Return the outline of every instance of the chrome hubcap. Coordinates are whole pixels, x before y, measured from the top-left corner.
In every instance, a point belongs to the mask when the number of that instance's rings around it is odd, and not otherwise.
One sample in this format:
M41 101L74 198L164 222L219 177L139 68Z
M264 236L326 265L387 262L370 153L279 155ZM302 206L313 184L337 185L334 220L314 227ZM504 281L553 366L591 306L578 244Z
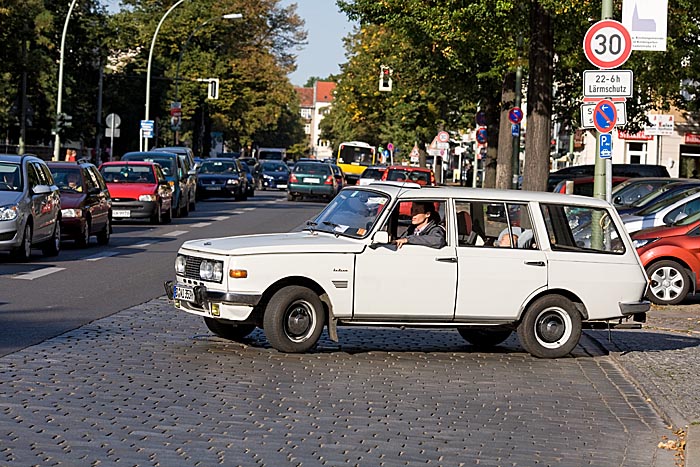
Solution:
M653 272L650 278L651 282L650 289L654 295L656 297L660 300L667 301L675 300L683 291L685 283L683 274L675 268L671 267L662 267Z
M306 340L311 334L315 326L315 315L313 311L313 307L306 301L298 301L293 303L289 306L285 315L285 332L292 341L299 342Z

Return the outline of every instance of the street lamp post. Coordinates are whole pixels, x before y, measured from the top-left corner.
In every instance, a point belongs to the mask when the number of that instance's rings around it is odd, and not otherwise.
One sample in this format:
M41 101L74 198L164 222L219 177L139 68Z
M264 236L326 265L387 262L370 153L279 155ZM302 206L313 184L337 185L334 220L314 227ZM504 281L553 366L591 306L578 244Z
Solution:
M176 68L175 85L175 102L179 102L179 76L181 61L185 51L194 35L205 26L211 22L216 20L227 19L240 19L244 16L239 13L232 13L210 18L195 28L189 35L180 51ZM179 131L175 130L175 144L179 144Z
M150 49L147 68L146 91L145 114L144 120L149 120L150 92L151 70L152 59L157 35L164 21L171 12L178 6L186 0L179 0L171 6L161 18L154 33L151 44ZM142 151L147 149L148 145L148 138L144 137L140 133L140 150Z
M67 13L64 24L61 41L59 66L58 85L56 109L56 128L53 157L54 162L59 160L61 140L60 135L60 129L58 125L62 111L62 98L63 76L64 62L65 44L68 26L71 15L77 1L78 0L72 0Z

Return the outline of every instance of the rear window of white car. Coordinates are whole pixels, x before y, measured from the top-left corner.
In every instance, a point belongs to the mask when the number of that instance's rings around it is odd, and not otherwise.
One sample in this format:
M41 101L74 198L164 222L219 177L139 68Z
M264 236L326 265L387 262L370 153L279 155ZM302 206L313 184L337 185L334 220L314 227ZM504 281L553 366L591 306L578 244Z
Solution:
M614 222L609 213L606 209L583 206L575 206L555 204L542 204L541 208L547 229L550 244L553 251L589 252L593 253L624 254L625 248Z

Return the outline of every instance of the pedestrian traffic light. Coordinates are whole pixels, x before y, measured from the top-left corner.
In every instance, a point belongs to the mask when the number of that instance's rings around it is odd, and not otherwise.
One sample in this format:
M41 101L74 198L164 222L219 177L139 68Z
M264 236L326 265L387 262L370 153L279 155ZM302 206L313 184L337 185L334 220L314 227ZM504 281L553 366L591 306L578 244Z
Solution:
M393 70L387 66L382 65L380 70L379 83L379 91L383 91L387 92L392 90L392 80L391 76L393 72Z

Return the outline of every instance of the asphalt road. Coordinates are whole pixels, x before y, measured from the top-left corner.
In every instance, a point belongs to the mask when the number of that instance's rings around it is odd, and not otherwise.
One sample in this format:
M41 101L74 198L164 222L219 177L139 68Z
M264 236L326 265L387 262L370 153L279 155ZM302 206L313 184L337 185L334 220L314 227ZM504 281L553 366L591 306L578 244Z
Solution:
M184 218L175 218L171 224L154 226L147 223L116 223L110 245L100 248L93 236L89 249L77 249L69 242L64 242L62 252L56 258L44 258L37 249L28 263L13 263L9 255L0 253L0 321L2 328L0 335L0 356L13 352L129 307L163 295L163 280L172 279L175 253L184 241L196 238L270 232L285 232L297 227L326 205L322 203L308 201L291 203L286 201L285 192L271 191L256 191L256 196L243 203L224 199L206 200L197 204L197 210Z

